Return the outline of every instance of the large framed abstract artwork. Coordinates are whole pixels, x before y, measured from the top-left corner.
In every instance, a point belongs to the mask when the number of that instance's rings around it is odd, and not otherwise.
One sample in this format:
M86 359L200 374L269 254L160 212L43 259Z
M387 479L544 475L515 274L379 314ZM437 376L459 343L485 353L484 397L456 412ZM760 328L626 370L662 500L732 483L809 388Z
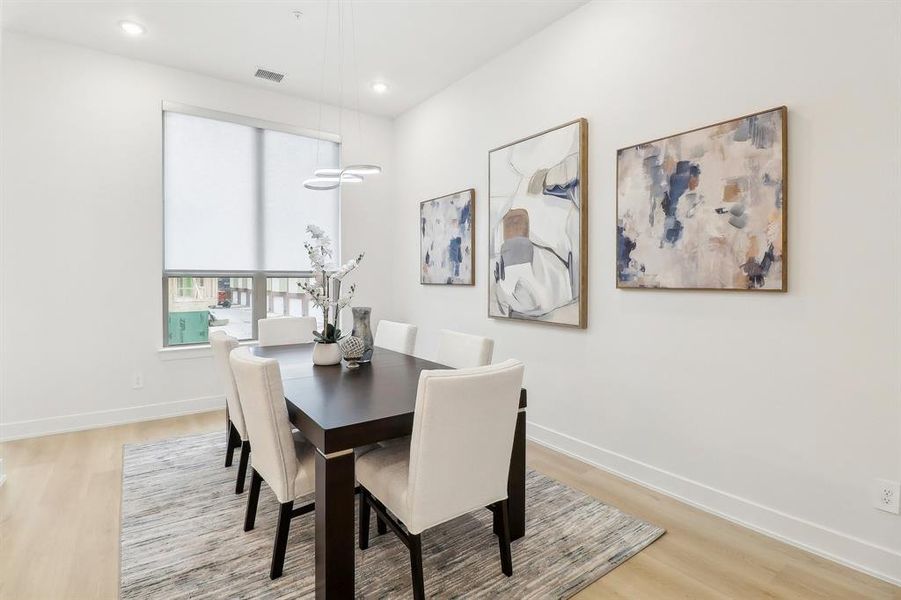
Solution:
M618 288L647 288L785 291L787 283L786 254L787 109L780 107L618 150L617 162L616 284Z
M474 237L475 201L473 188L425 201L420 203L420 229L421 243L420 284L474 285Z
M585 119L579 119L489 151L489 286L488 315L492 317L583 328L587 327L587 236L588 214L587 150L588 124Z

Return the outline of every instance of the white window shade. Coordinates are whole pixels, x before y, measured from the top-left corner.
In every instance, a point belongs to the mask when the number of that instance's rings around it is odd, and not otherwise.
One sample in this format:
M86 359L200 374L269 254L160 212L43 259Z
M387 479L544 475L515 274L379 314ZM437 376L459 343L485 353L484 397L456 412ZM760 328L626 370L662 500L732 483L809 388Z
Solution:
M170 270L252 270L255 265L255 202L257 182L255 153L256 133L253 128L226 122L167 112L164 116L165 269Z
M311 269L303 246L306 225L315 224L326 230L337 246L339 230L339 197L337 191L315 192L305 189L301 183L318 167L339 165L338 143L220 120L166 111L164 115L164 222L165 231L164 269L171 272L210 271L273 271L296 272Z
M333 241L333 247L337 255L339 235L339 201L338 190L315 191L304 188L303 183L319 165L338 165L338 145L333 142L264 129L263 140L263 230L265 234L263 245L263 264L261 268L268 271L309 271L311 267L303 243L307 238L305 227L311 223L321 227Z

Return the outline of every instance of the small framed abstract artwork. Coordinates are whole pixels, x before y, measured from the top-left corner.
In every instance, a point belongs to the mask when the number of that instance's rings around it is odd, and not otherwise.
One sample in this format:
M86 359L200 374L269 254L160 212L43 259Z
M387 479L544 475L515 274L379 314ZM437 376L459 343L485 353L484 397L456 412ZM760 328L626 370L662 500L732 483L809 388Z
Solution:
M489 260L488 313L490 317L528 321L581 328L587 327L587 229L588 221L587 188L587 153L588 123L584 118L567 123L489 151Z
M787 108L780 107L618 150L617 159L616 285L622 289L635 288L786 291Z
M468 189L459 192L420 202L420 235L421 241L420 284L455 285L474 285L475 197L474 189Z

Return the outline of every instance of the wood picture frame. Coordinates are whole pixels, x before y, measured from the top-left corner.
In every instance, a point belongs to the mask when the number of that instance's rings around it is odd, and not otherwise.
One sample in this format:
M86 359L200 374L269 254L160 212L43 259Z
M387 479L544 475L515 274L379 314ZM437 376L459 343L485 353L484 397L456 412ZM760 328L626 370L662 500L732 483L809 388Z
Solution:
M488 317L584 329L588 326L588 120L579 118L489 150L488 239ZM511 266L517 272L515 281L506 277ZM516 264L511 264L505 257L511 257ZM574 218L579 222L574 226L570 221Z
M615 280L617 289L630 290L636 289L673 290L786 292L788 288L788 114L786 106L779 106L617 149L616 192ZM745 286L737 285L742 275L726 265L722 269L732 275L736 283L729 285L683 285L639 283L628 282L629 274L624 275L624 269L631 269L635 273L648 273L648 267L639 260L632 261L631 255L640 241L631 238L626 228L624 204L634 206L624 189L624 154L641 150L646 152L655 145L708 130L719 139L741 129L746 127L750 134L765 137L777 131L779 135L771 141L774 146L777 141L780 147L774 150L768 160L779 168L775 178L767 171L743 191L732 187L732 181L741 178L729 176L722 189L722 206L707 206L727 222L734 218L730 206L735 198L729 196L742 194L749 195L749 190L773 187L773 206L778 209L778 218L781 222L776 228L769 221L755 233L758 245L766 232L778 231L778 237L773 243L772 259L767 259L768 249L760 260L753 263L749 257L741 267L748 282ZM772 126L770 133L752 132L759 125L758 120L778 114L778 123ZM766 281L767 273L759 273L765 261L778 264L779 276ZM702 241L712 240L711 245L728 242L727 235L705 234ZM698 169L697 180L704 177L704 160L695 158ZM678 165L678 157L666 156L657 162ZM722 155L720 162L729 160L728 150L719 145L716 151ZM649 190L639 201L647 203L647 197L653 194ZM692 152L698 154L702 149L694 145ZM757 198L749 198L749 204L757 204ZM653 218L645 219L643 214L641 221L655 222ZM719 230L729 232L729 227L721 226ZM716 197L711 197L709 204L717 201ZM662 248L667 240L659 239ZM668 183L660 186L669 191ZM708 245L697 242L702 249ZM752 144L759 144L756 140L750 139ZM768 142L764 140L760 145L764 146Z
M475 261L476 201L474 188L469 188L420 202L420 285L452 285L475 286Z

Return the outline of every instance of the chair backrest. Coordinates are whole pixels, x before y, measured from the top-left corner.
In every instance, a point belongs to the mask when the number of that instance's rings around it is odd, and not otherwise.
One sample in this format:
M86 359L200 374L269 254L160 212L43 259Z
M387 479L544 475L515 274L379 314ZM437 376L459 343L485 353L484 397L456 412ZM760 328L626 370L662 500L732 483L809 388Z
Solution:
M524 369L519 361L509 360L499 364L469 369L422 371L419 381L410 449L408 501L411 522L407 524L411 533L417 533L455 517L506 498L509 470Z
M440 364L457 369L485 366L491 363L494 343L492 339L474 335L466 334L444 329L440 331L437 361Z
M209 334L209 340L213 355L217 375L223 387L229 414L229 418L237 430L242 440L248 440L243 411L229 359L230 352L239 346L238 340L222 331L216 331Z
M381 320L378 325L374 341L375 346L403 353L412 355L414 350L417 331L417 326L409 324L385 320Z
M313 333L317 326L316 317L275 317L258 320L258 342L260 346L274 346L292 344L313 342Z
M242 405L251 448L251 460L253 468L262 476L281 503L295 500L294 484L297 468L296 455L279 366L277 360L252 356L248 348L237 348L231 352L230 359Z

